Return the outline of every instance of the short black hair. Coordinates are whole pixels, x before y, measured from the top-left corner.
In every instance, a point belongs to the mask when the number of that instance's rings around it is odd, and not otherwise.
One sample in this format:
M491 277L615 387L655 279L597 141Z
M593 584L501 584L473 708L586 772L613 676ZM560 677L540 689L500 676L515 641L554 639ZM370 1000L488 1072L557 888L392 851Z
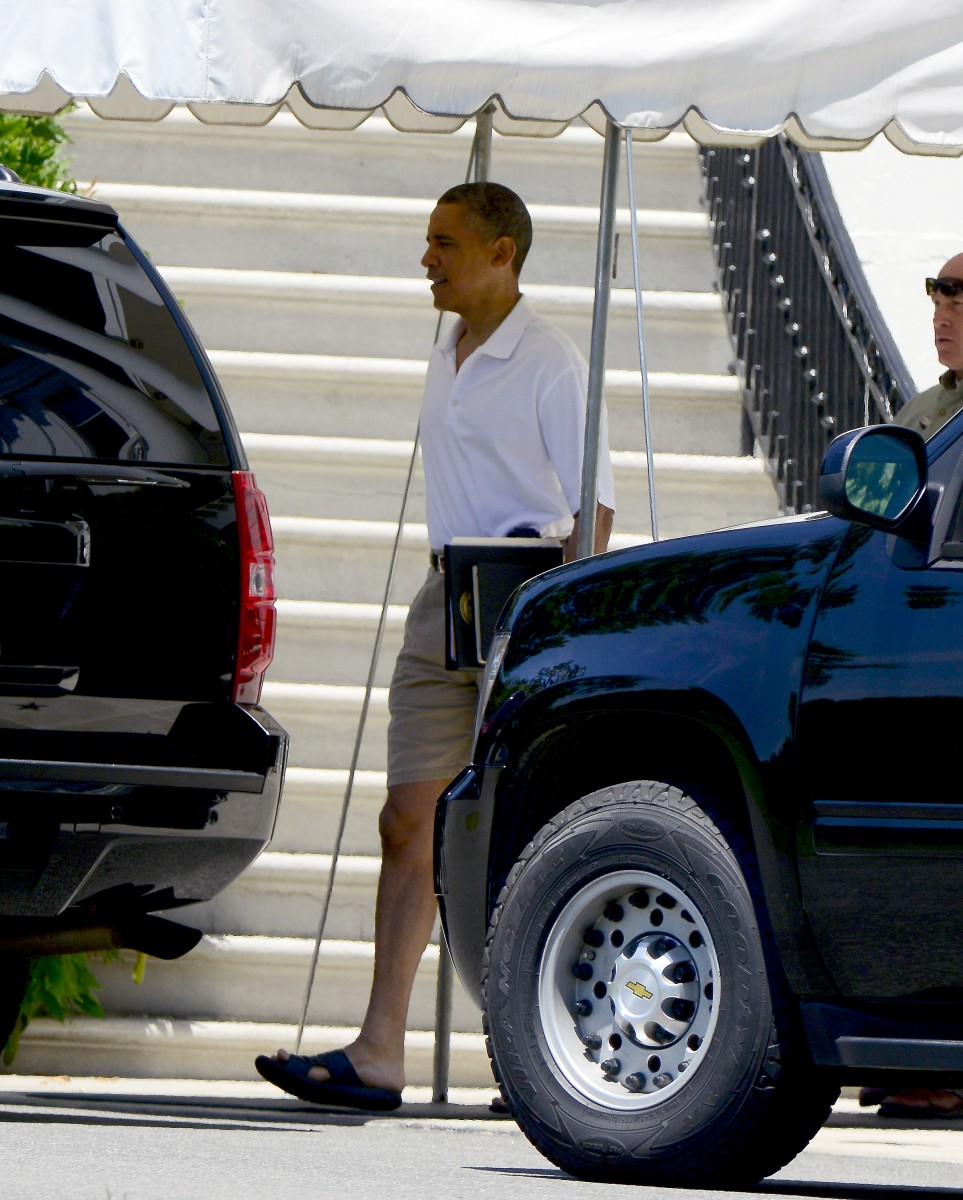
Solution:
M438 200L438 204L460 204L468 210L475 223L491 241L506 235L515 242L516 251L512 266L515 275L519 275L532 243L532 224L530 215L524 203L516 193L503 185L492 182L474 182L457 185L447 190Z

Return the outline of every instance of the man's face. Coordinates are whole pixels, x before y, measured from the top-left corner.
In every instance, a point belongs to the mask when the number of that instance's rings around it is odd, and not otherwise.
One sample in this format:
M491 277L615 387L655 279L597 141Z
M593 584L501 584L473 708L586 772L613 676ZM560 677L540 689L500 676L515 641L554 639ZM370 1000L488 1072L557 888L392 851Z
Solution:
M935 343L939 360L945 366L954 371L958 379L963 377L963 295L947 296L938 291L933 295L934 311L933 318ZM958 255L947 262L942 269L938 278L963 279L963 255Z
M428 246L421 260L431 284L435 307L440 310L454 312L464 316L484 305L496 283L497 270L494 264L498 239L488 242L471 221L464 206L460 204L442 204L435 207L430 217L427 235Z

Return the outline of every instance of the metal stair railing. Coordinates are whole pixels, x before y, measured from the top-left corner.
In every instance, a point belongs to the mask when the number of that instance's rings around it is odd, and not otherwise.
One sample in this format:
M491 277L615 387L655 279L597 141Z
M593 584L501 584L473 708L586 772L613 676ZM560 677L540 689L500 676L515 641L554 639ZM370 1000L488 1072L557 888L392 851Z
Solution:
M862 425L889 422L915 391L912 379L881 315L839 212L820 155L801 150L781 134L754 149L700 148L704 193L721 293L735 355L733 368L744 384L743 452L751 454L753 441L759 445L785 513L806 512L818 507L818 474L824 451L836 433Z

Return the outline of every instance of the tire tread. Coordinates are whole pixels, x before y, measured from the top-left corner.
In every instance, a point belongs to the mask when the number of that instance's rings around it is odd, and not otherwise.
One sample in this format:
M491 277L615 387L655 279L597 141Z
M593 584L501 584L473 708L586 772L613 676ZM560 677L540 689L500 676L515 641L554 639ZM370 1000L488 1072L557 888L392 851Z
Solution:
M631 1156L630 1163L607 1157L598 1163L586 1161L549 1130L524 1118L518 1124L535 1147L558 1165L580 1177L600 1180L670 1185L746 1187L781 1169L804 1148L828 1117L839 1089L832 1081L817 1074L811 1066L799 1025L795 1004L780 971L766 923L757 918L764 911L762 890L752 852L742 833L710 799L696 798L673 786L655 781L637 781L605 788L577 800L546 823L524 849L513 866L493 908L483 960L482 987L486 997L482 1023L486 1046L500 1093L514 1112L511 1095L499 1067L489 1015L488 990L494 942L505 915L506 905L521 875L566 828L600 810L639 804L658 808L685 823L693 822L730 854L743 877L757 917L756 923L766 958L772 1010L769 1038L757 1075L735 1117L722 1123L701 1155L693 1155L690 1147L660 1156L657 1162Z

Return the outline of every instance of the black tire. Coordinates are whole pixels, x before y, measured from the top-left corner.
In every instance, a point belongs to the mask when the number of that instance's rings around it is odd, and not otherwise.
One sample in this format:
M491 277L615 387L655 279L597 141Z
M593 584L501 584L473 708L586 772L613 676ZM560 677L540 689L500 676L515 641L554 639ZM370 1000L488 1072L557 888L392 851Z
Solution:
M754 911L761 894L750 856L738 836L675 787L653 782L632 782L599 791L576 802L540 831L513 868L493 915L484 965L484 1027L495 1075L521 1129L545 1156L573 1175L589 1179L662 1185L746 1187L779 1169L803 1148L826 1119L839 1089L813 1071L794 1013Z
M29 974L30 960L18 958L0 958L0 1053L1 1055L17 1022Z

